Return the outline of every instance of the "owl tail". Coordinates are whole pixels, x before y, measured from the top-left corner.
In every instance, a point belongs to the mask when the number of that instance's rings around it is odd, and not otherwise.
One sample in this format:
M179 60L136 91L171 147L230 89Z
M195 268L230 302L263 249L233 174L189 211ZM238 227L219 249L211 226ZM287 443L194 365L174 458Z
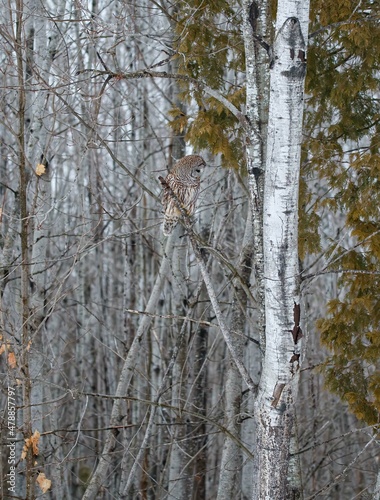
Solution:
M172 232L178 221L178 217L169 216L165 216L163 227L163 233L165 236L169 236Z

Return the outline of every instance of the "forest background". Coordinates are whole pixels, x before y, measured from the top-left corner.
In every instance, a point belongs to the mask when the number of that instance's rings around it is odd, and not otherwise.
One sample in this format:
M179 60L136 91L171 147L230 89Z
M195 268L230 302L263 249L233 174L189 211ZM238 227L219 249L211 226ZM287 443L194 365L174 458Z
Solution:
M2 385L1 466L1 498L126 498L229 499L233 498L380 499L378 423L380 406L380 224L379 2L375 1L313 0L309 2L277 2L123 1L12 1L1 3L0 43L1 47L0 171L1 249L0 359ZM293 210L298 248L292 248L299 270L294 275L301 299L288 310L288 323L296 326L280 333L293 355L285 383L278 379L268 409L279 417L272 453L280 452L280 461L263 452L260 424L262 388L270 383L266 362L272 339L266 324L268 317L268 278L265 274L265 204L270 195L264 184L271 119L270 94L282 41L279 30L284 11L295 18L305 38L291 58L307 68L304 97L298 102L290 98L290 112L303 104L302 148L299 165L300 183L290 183L299 202ZM172 237L163 238L160 175L164 177L177 159L195 151L207 160L194 228L178 226ZM270 497L270 477L281 482ZM302 121L302 111L292 117Z

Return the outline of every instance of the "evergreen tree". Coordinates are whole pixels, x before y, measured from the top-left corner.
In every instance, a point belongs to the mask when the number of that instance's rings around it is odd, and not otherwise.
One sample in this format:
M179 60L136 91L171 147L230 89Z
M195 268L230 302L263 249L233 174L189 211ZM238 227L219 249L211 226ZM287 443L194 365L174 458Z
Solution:
M371 424L379 423L380 397L380 314L379 310L380 292L380 212L379 101L378 97L380 58L380 29L377 4L372 1L358 3L348 0L339 2L314 1L311 15L311 42L308 58L307 91L308 99L304 130L305 136L303 174L304 178L303 205L309 207L300 214L301 219L300 254L321 252L320 227L328 211L343 215L344 225L338 229L339 242L330 235L330 245L325 249L325 266L323 270L339 274L339 295L327 304L327 317L318 321L322 342L333 352L324 369L328 387L346 401L357 417ZM319 177L318 192L312 193L312 183L305 189L308 179Z

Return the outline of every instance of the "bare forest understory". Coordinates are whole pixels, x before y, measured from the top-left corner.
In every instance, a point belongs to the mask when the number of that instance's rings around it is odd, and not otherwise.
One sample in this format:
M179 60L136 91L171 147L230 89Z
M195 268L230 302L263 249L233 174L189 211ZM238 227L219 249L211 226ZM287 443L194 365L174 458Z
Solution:
M2 0L0 30L0 259L1 499L100 500L380 500L380 282L380 30L379 3L372 0L297 0L227 1L82 0Z

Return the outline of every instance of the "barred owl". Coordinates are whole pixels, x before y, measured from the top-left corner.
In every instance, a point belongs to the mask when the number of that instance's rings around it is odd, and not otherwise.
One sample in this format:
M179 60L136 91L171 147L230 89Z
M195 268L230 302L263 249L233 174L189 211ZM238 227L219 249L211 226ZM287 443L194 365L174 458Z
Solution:
M182 206L190 216L195 212L195 206L200 190L200 175L201 170L206 164L202 157L197 155L190 155L184 157L177 162L165 179L166 184L168 185ZM169 190L164 190L162 201L165 210L163 230L164 235L168 236L176 225L181 216L181 213L177 206L175 201Z

